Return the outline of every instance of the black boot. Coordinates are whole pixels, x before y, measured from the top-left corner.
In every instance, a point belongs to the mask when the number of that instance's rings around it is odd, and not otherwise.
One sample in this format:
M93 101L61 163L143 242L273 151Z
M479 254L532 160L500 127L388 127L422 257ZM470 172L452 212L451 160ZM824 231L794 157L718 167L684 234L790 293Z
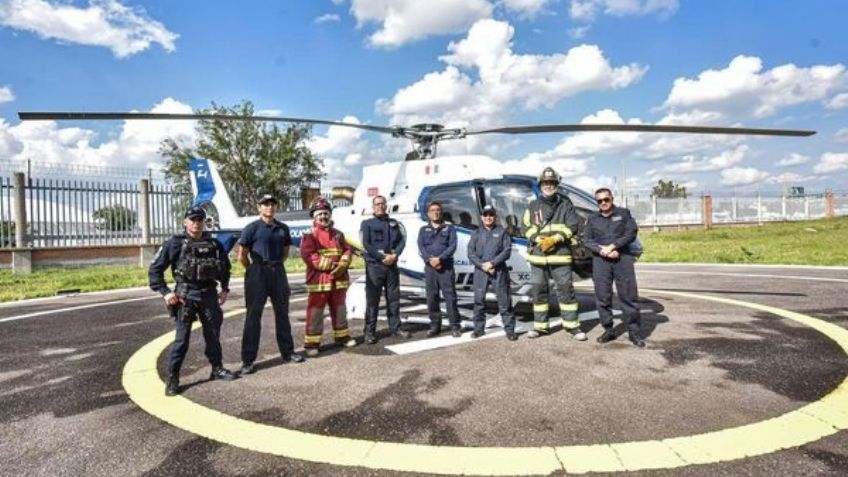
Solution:
M641 337L639 333L631 332L629 334L629 338L633 345L640 348L645 348L646 344L642 337Z
M616 339L616 335L612 328L608 328L597 338L597 342L603 344L611 341Z
M165 396L174 396L179 394L180 392L179 378L178 375L171 375L168 380L165 391Z
M236 375L222 366L217 366L212 369L209 380L214 380L218 379L222 380L229 381L236 379Z

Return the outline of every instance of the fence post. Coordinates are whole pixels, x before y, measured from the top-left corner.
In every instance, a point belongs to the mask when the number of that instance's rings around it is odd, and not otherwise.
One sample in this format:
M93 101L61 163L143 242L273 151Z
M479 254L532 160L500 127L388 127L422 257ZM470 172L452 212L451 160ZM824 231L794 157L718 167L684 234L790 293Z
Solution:
M786 194L782 194L781 199L781 219L784 221L788 220L787 219L787 198Z
M810 219L810 210L809 197L805 195L804 198L804 209L805 219Z
M734 196L732 198L732 210L731 214L732 222L737 222L738 212L738 204L736 196L734 192Z
M659 230L657 212L658 214L657 199L657 195L651 195L652 219L653 228L654 232L658 232Z
M759 191L758 190L757 199L757 220L759 225L762 225L762 206L761 195Z
M834 199L834 195L832 191L827 191L824 195L825 214L825 218L833 218L835 215Z
M151 221L150 207L149 180L147 179L140 179L139 184L139 216L141 227L141 239L142 245L147 245L150 243Z
M12 252L12 273L32 273L32 251L26 248L29 246L29 238L27 233L27 222L25 190L26 184L25 174L20 172L14 173L15 201L15 248Z
M710 230L712 223L712 200L711 195L707 194L707 195L702 196L702 219L703 225L705 230Z

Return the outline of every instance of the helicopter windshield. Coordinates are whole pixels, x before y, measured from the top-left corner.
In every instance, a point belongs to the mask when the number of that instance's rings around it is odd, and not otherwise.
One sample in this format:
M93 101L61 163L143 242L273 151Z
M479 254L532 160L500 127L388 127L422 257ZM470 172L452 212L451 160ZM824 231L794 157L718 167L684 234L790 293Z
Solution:
M483 184L483 189L485 200L485 204L493 206L497 212L497 223L502 226L511 236L522 237L520 225L523 215L529 204L536 197L530 183L517 181L509 181L505 182L488 182Z
M442 205L443 215L444 219L458 226L470 229L475 229L479 227L479 215L476 196L476 192L472 183L460 184L440 186L432 188L427 196L427 203L434 201L438 202ZM423 214L426 221L426 212Z

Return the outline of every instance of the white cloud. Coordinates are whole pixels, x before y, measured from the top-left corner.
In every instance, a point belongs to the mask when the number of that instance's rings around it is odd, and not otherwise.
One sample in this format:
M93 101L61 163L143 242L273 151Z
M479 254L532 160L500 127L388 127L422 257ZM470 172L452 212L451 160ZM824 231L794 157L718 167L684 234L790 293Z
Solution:
M761 182L769 178L769 173L753 168L732 168L721 171L721 184L729 187L750 185L756 183Z
M0 87L0 104L7 102L15 101L14 93L13 93L10 86Z
M364 131L360 129L340 126L329 126L325 135L314 135L305 143L313 153L323 160L323 171L326 175L326 179L322 184L328 187L339 185L356 185L360 178L362 166L390 160L396 160L403 157L401 153L391 150L387 147L381 148L362 138ZM340 121L355 124L362 124L355 116L346 116ZM394 139L392 143L403 143ZM396 146L401 144L392 144Z
M448 45L449 54L440 58L446 65L445 70L429 73L417 82L401 89L390 99L382 99L377 102L377 111L390 116L392 124L411 124L424 121L434 121L449 125L463 126L472 123L477 127L490 126L502 121L513 110L533 110L543 106L552 107L562 99L585 91L621 89L637 81L644 75L646 68L637 64L613 67L598 46L582 45L572 48L564 54L542 55L523 55L512 52L513 27L504 21L480 20L471 27L466 38Z
M53 39L63 42L105 47L109 48L116 57L123 58L144 51L156 42L169 52L175 51L175 40L180 36L167 30L163 24L148 17L145 11L140 7L127 7L117 0L90 0L87 7L79 7L63 2L40 0L0 0L0 25L19 30L30 31L45 39Z
M835 96L828 101L826 105L827 109L841 109L848 108L848 93L840 93Z
M715 156L699 158L693 155L685 156L682 161L663 166L659 171L671 173L681 173L706 172L724 170L743 161L748 150L748 146L742 145L733 150L725 151Z
M392 48L434 35L453 34L464 31L477 20L490 17L493 10L492 4L485 0L432 0L428 1L412 0L352 0L350 11L356 19L360 27L370 23L381 23L380 28L368 38L369 43L375 46Z
M569 29L568 32L569 37L573 39L581 39L585 37L591 27L587 25L586 26L582 26Z
M56 121L28 121L12 127L0 121L0 154L13 160L31 159L39 162L68 163L107 166L119 166L156 167L163 162L158 153L160 142L168 136L182 144L193 146L195 140L194 121L164 121L156 120L151 121L125 121L119 135L114 139L97 144L98 132L76 127L60 128ZM151 109L151 112L170 113L191 113L191 107L173 99L167 98Z
M813 173L821 175L828 174L848 169L848 153L836 153L829 152L822 154L818 163L813 167Z
M787 167L800 165L809 162L810 160L809 156L804 155L797 153L790 153L777 162L777 166L782 167Z
M572 0L569 10L571 18L582 21L591 22L600 14L620 17L636 15L658 14L664 16L672 15L678 9L678 0Z
M673 113L700 111L712 112L718 118L764 118L772 115L782 108L798 104L824 100L836 91L848 88L848 74L844 65L817 65L805 68L787 64L763 71L761 58L740 55L734 58L725 69L717 70L712 69L701 72L696 79L679 78L674 81L674 85L663 107Z
M333 14L329 13L316 17L314 20L315 23L319 24L331 22L340 22L341 18L338 14Z
M541 12L547 4L551 3L551 0L500 0L499 3L509 10L516 12L520 15L526 16L532 18Z
M837 131L834 135L834 141L838 143L843 143L848 142L848 127L844 128L842 128Z

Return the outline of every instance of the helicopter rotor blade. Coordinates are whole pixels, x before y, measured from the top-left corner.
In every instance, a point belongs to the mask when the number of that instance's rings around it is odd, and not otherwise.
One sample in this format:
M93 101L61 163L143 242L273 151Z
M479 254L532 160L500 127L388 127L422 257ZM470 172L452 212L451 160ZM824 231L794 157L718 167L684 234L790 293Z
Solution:
M466 135L490 134L494 133L507 134L522 134L564 132L637 132L674 133L714 134L749 135L780 136L803 137L814 135L816 131L806 130L769 129L755 128L727 127L689 126L626 124L562 124L558 125L512 126L472 131L467 131Z
M326 120L272 116L261 116L257 115L251 116L236 115L202 114L145 113L133 112L19 112L18 115L20 120L104 120L213 120L236 121L256 121L302 123L349 127L383 133L392 134L396 132L397 128Z

